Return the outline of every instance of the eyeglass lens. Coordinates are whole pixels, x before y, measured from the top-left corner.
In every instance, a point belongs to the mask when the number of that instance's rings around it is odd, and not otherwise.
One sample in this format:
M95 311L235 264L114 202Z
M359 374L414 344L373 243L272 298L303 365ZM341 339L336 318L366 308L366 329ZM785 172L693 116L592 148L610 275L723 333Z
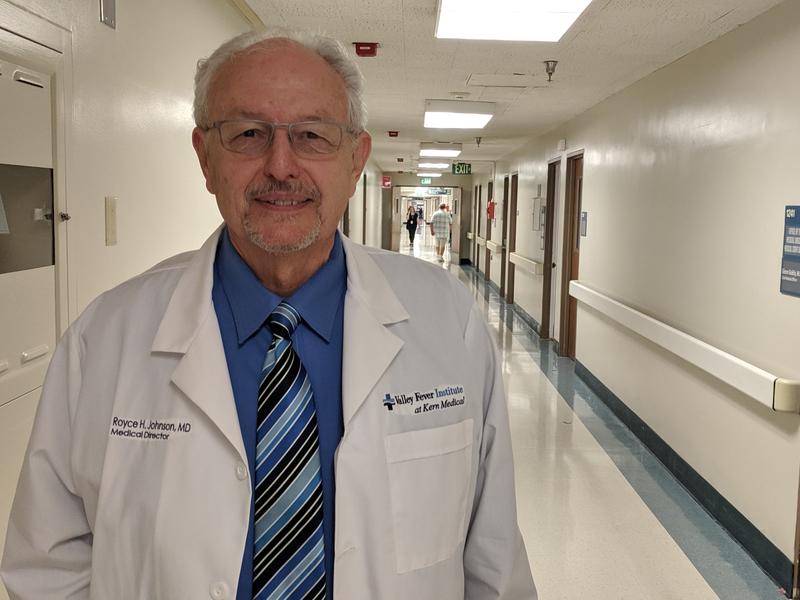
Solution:
M217 126L219 130L223 147L233 152L245 154L258 154L266 150L272 142L275 129L280 128L287 128L290 142L295 152L305 155L329 154L334 152L340 147L342 136L342 128L339 124L320 122L303 122L287 124L274 124L258 121L221 121Z

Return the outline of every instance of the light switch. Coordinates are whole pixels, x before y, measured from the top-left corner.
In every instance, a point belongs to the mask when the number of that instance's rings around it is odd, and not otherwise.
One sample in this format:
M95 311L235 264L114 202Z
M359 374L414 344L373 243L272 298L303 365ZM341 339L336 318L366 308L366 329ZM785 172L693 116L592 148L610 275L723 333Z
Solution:
M105 199L105 228L106 246L112 246L117 244L117 197L111 196L107 196Z

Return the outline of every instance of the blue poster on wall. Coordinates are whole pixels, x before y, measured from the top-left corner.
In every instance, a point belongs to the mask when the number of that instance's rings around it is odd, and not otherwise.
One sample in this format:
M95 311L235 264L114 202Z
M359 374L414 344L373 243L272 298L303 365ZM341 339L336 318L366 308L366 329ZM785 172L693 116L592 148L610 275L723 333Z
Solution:
M800 206L786 206L785 213L785 219L783 249L783 256L781 268L781 277L780 292L786 294L800 297Z

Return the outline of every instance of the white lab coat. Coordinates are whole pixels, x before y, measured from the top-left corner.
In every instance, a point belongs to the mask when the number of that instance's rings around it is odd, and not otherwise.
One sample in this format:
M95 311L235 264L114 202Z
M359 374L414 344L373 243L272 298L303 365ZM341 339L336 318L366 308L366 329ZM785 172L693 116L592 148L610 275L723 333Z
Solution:
M211 293L217 231L198 252L176 256L97 298L60 341L49 369L10 520L1 573L12 598L35 600L91 598L98 600L185 600L235 598L248 520L251 491L245 453ZM336 455L335 599L340 600L532 599L536 596L523 543L517 526L507 411L495 348L466 288L439 268L405 256L362 247L344 239L348 277L345 304L342 396L345 431Z

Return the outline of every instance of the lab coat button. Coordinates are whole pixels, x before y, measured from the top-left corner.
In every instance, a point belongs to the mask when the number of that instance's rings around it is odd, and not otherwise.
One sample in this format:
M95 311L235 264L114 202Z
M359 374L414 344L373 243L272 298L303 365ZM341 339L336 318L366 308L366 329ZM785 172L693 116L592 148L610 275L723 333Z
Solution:
M236 475L239 480L244 480L248 477L247 466L243 462L239 462L236 466Z
M228 596L228 586L223 582L216 582L211 584L209 589L210 597L214 600L225 600Z

